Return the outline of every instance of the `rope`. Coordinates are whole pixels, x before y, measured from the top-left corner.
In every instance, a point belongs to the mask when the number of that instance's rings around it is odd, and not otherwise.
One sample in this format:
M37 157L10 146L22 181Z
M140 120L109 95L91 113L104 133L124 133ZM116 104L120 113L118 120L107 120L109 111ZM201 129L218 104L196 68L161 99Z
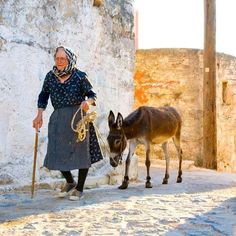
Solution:
M101 133L99 131L97 126L93 123L95 130L96 133L102 142L107 153L110 153L110 151L107 146L107 145L102 137Z
M95 131L98 137L102 142L107 153L110 153L110 151L107 146L107 145L102 137L101 133L100 133L98 128L95 124L94 122L97 117L97 113L95 112L87 113L84 117L82 109L79 106L79 108L75 113L71 121L71 127L73 131L77 133L77 142L83 141L86 137L86 132L89 130L85 127L90 123L93 123L93 125L95 129ZM76 128L74 128L74 122L75 118L79 111L81 111L81 120L78 121L76 125Z
M96 112L87 113L84 117L83 112L81 108L79 108L75 113L72 119L71 123L71 127L73 131L77 133L77 142L83 141L86 137L86 131L88 131L89 130L85 127L91 122L93 123L96 118L97 115ZM81 111L81 120L78 121L76 125L76 128L74 128L74 121L76 116L79 111Z

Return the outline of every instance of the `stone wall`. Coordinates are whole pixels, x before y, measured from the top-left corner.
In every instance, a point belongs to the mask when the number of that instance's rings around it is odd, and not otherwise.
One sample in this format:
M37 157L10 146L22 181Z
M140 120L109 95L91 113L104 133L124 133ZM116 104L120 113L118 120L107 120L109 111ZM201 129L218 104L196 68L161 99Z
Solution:
M133 108L133 81L134 55L133 14L132 0L117 1L113 0L104 0L100 7L93 6L93 0L76 1L72 0L33 0L29 1L17 0L1 1L0 18L0 59L1 63L0 106L0 172L10 176L11 181L19 184L30 182L31 174L34 143L34 131L32 127L32 121L36 113L37 97L46 74L53 67L53 50L59 45L66 45L78 54L77 67L86 72L96 91L98 96L97 106L96 110L99 114L97 124L102 134L107 135L107 118L110 109L127 113ZM51 103L45 113L44 125L40 132L37 176L40 176L39 170L45 155L47 139L47 121L52 110Z
M136 67L134 79L135 81L135 107L146 104L153 106L171 105L177 108L182 115L183 121L182 135L181 136L184 159L194 160L197 165L202 165L202 112L203 106L202 102L203 78L203 56L201 50L191 49L155 49L151 50L138 50L136 54ZM235 166L236 157L235 156L235 145L236 141L235 132L235 121L236 115L235 104L236 82L236 58L234 57L222 54L217 54L217 123L218 135L218 170L236 171ZM172 156L177 159L176 151L173 144L169 144ZM152 154L161 156L163 158L162 152L157 145Z
M218 54L217 61L217 124L217 145L218 151L217 160L218 170L230 172L236 172L236 59L235 57L223 54Z

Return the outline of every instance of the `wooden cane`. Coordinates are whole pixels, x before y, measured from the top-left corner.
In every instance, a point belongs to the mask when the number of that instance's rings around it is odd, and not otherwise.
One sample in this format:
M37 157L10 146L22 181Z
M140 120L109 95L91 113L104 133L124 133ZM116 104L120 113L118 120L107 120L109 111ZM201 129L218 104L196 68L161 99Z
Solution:
M31 198L35 197L34 196L35 182L36 165L37 157L38 141L38 137L39 129L34 129L36 130L35 137L34 152L33 170L32 175L32 179L31 194Z

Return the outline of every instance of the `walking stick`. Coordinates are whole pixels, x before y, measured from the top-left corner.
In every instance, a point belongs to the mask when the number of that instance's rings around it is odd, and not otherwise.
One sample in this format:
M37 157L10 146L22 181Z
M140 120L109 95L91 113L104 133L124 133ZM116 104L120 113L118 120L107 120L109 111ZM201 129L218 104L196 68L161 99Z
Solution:
M35 137L34 152L33 170L32 175L32 179L31 194L31 198L35 197L34 196L35 182L36 163L37 157L38 141L38 136L39 130L38 128L34 129L36 130Z

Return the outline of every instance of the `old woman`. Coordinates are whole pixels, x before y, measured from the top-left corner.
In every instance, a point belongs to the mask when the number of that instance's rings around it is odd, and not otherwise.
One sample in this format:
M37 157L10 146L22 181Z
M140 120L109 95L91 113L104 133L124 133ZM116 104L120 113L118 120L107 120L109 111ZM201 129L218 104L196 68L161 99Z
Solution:
M43 123L43 113L47 106L49 97L50 99L54 110L50 117L48 128L48 143L46 156L44 162L44 166L50 170L59 170L64 177L66 182L59 195L59 197L69 196L69 200L79 200L83 195L84 184L86 179L89 168L91 164L103 159L94 128L92 124L89 125L89 130L84 141L80 142L76 142L76 134L71 128L71 121L76 111L81 108L84 114L88 111L90 105L95 105L96 95L91 84L87 78L87 74L75 68L77 56L72 51L67 48L61 46L55 49L54 60L55 64L50 72L48 72L45 78L42 89L38 97L38 110L36 118L33 121L33 127L37 129L41 128ZM78 169L78 179L77 184L74 180L71 171L71 170ZM77 121L81 118L78 111Z

